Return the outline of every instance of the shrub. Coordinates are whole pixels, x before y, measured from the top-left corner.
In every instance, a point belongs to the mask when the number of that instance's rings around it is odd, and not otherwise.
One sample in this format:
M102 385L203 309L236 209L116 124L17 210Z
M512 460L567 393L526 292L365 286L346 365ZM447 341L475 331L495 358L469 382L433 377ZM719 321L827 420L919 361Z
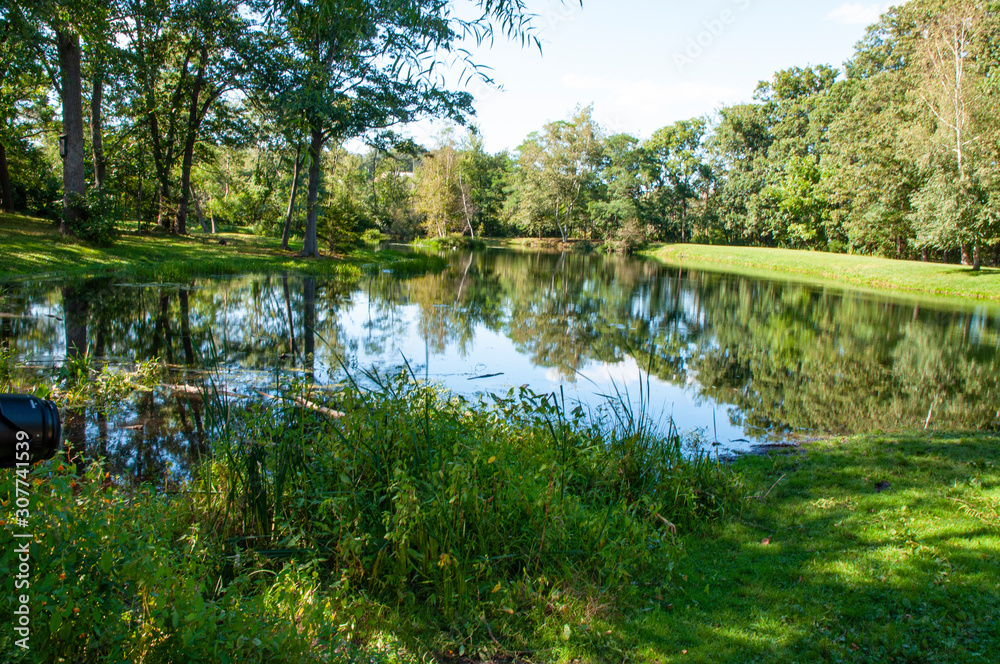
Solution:
M295 545L323 557L326 581L354 589L431 633L454 635L438 645L488 651L495 635L524 648L535 644L521 640L556 620L555 643L562 644L562 625L602 619L587 608L602 596L610 613L626 608L643 587L659 588L668 582L676 553L672 543L676 528L723 515L738 502L740 486L721 466L704 458L684 458L678 437L653 436L650 429L609 428L586 422L580 409L568 414L551 398L522 390L475 404L399 376L388 381L373 375L377 390L347 389L332 406L344 414L334 419L301 406L310 402L306 395L292 396L281 409L262 410L255 404L236 411L216 433L228 443L211 471L229 499L214 509L227 517L226 535L272 551ZM550 616L553 602L568 608L558 616Z
M373 229L368 229L363 232L360 237L363 242L369 244L378 244L389 238L378 229L371 228Z
M117 222L121 215L117 198L114 194L106 189L102 189L89 192L82 202L84 213L81 218L71 223L71 230L77 238L101 246L110 246L117 240L119 233Z

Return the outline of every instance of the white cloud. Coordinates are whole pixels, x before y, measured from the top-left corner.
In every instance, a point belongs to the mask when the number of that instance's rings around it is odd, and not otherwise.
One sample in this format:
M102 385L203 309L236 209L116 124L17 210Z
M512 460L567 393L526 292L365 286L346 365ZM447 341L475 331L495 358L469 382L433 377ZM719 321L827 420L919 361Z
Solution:
M860 3L845 3L835 8L826 16L826 20L848 25L870 25L876 23L882 14L882 9L880 5L876 4L868 5Z

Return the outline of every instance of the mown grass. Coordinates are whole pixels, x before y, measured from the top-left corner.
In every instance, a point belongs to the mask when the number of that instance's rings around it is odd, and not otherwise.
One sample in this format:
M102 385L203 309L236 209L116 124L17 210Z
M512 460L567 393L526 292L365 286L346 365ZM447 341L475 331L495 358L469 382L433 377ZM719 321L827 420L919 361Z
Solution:
M643 253L671 264L679 264L700 269L733 271L753 276L775 278L784 275L794 276L796 281L815 281L819 283L838 283L878 291L892 290L909 293L1000 302L1000 268L984 268L978 273L965 266L895 260L862 256L779 249L698 245L665 245Z
M81 278L92 276L117 275L140 279L153 278L159 281L179 280L186 277L287 271L310 274L356 276L366 269L389 268L402 273L413 273L442 268L444 263L440 258L416 255L404 256L394 253L357 249L349 255L333 258L303 259L291 251L282 251L278 239L239 233L221 233L207 236L198 230L187 236L125 232L112 247L97 247L72 239L61 238L53 222L18 215L0 214L0 281L29 277L37 279L44 277Z
M664 600L668 605L631 626L643 660L662 662L881 662L996 662L1000 646L1000 436L984 434L952 435L922 433L902 436L864 436L809 445L806 451L746 458L735 465L753 495L740 518L706 527L683 537L684 554L675 572L675 584Z

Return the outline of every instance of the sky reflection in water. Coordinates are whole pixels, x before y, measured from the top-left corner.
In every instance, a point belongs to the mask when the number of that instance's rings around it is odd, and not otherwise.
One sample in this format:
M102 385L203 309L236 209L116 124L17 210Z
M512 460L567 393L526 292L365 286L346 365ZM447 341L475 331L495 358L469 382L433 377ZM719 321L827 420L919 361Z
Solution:
M996 428L1000 422L1000 314L993 306L960 306L668 267L637 258L521 253L493 250L477 253L452 252L446 272L404 280L382 273L351 283L288 275L193 280L184 284L123 284L104 279L72 284L46 283L0 284L0 341L16 349L22 364L51 367L63 361L68 343L121 366L156 356L173 367L170 382L201 386L206 358L219 357L223 380L242 395L308 374L322 387L340 383L345 364L356 377L375 366L383 373L402 370L405 359L414 373L467 396L528 386L537 393L559 392L593 410L618 391L636 402L644 392L651 413L663 422L671 416L681 430L699 430L711 449L725 451L792 436L923 427L929 416L932 427L952 430ZM140 397L106 422L91 412L77 430L119 470L150 477L171 466L183 470L205 443L204 414L198 401L165 389Z

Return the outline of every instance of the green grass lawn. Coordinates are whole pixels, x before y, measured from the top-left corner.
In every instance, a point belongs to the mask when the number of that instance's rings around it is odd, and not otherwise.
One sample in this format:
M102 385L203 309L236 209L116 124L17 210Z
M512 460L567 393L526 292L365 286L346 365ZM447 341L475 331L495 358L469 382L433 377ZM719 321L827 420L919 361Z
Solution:
M922 433L897 437L870 436L810 445L806 451L741 459L736 466L759 499L751 499L741 517L682 538L685 553L674 573L673 591L657 608L626 628L634 633L644 662L731 662L997 662L1000 645L1000 437L993 435L931 435Z
M956 298L967 298L1000 302L1000 269L986 268L974 273L969 267L838 254L778 249L696 245L668 245L652 249L645 253L665 262L718 270L733 271L774 278L778 274L794 275L796 281L835 282L878 291L891 290Z
M80 277L115 274L170 280L195 275L234 274L256 272L294 271L318 274L357 274L361 265L392 263L394 269L418 271L439 260L421 256L403 258L397 255L358 250L345 258L300 259L294 251L282 251L278 239L239 233L222 233L208 236L199 230L186 237L156 233L151 234L125 233L112 247L104 248L61 237L54 222L16 215L0 214L0 281L26 277L65 276Z

